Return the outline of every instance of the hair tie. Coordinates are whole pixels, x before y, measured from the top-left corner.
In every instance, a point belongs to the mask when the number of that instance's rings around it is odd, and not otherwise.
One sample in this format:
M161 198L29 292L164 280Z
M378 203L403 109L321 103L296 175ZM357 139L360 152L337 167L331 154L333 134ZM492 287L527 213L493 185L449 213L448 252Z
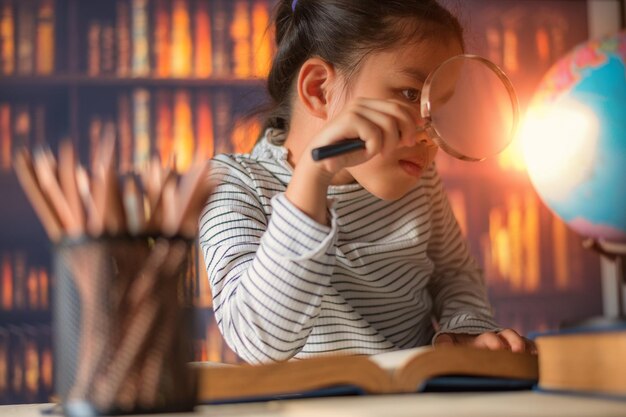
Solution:
M292 5L292 12L296 13L295 12L295 9L297 5L298 1L299 0L293 0Z

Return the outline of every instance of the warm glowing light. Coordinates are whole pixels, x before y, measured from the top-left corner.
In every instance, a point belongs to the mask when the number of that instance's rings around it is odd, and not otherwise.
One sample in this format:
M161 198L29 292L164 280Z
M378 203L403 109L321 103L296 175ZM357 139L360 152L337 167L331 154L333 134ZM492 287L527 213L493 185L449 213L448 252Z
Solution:
M595 156L596 145L599 138L599 122L591 109L579 102L571 100L560 100L549 106L530 107L520 133L520 138L527 167L534 184L540 193L556 200L564 199L574 187L584 181L591 173Z

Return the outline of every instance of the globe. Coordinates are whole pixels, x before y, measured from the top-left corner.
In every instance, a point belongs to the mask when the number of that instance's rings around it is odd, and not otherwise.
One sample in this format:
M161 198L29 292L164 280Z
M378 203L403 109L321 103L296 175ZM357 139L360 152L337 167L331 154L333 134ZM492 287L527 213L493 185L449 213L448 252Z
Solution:
M571 228L582 236L609 242L626 243L626 31L611 36L586 42L576 47L552 66L542 80L532 99L521 129L521 143L531 182L546 205Z

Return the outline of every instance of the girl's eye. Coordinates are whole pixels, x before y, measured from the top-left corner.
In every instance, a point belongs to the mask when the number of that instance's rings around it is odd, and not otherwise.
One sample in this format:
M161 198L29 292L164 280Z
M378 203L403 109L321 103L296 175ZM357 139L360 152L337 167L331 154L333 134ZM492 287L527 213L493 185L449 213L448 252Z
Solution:
M404 89L403 91L402 89L402 94L408 101L416 103L419 102L421 95L421 91L413 89Z

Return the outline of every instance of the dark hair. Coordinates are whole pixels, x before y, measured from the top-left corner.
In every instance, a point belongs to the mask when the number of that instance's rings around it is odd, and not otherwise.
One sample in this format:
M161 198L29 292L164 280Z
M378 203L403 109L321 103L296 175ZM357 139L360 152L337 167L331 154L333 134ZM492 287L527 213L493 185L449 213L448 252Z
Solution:
M291 114L291 100L293 92L293 83L303 63L311 57L318 57L334 65L337 70L344 73L348 78L359 70L360 64L369 53L387 49L404 41L419 41L441 35L453 36L464 46L463 30L457 18L435 0L298 0L293 9L294 0L279 0L274 13L274 20L277 49L268 78L268 88L272 103L268 110L264 128L288 129L288 124Z

